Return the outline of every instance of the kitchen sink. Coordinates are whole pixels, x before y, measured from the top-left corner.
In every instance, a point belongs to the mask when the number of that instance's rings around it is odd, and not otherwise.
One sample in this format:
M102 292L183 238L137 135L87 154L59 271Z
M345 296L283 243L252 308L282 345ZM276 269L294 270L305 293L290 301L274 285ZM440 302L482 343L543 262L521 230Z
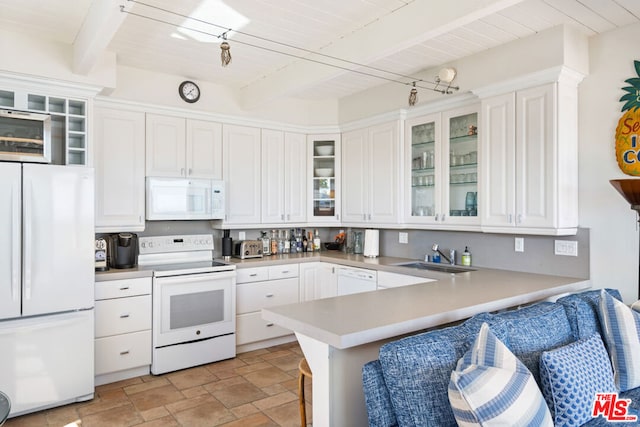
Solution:
M454 274L473 271L477 271L475 269L466 267L444 264L439 264L441 265L431 263L416 261L411 262L394 264L394 265L403 267L434 271Z

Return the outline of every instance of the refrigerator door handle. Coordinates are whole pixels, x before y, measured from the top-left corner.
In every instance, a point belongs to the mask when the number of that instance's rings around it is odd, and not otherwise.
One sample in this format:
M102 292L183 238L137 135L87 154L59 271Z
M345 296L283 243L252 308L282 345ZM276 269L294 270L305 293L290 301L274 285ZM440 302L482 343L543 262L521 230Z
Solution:
M19 299L20 285L20 253L21 225L20 227L21 213L20 186L16 185L13 189L12 202L12 247L10 252L11 258L11 288L12 300L16 301Z
M32 221L32 182L25 180L24 185L23 222L24 231L23 252L24 262L23 266L24 290L24 299L31 299L32 273L32 231L33 226Z

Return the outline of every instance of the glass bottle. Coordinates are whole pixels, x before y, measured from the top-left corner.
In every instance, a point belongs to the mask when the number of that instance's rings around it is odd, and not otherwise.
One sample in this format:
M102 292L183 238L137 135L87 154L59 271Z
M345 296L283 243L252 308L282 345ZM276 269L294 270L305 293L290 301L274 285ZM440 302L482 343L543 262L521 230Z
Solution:
M283 230L278 230L278 253L283 254L284 252L284 235Z
M315 234L313 240L314 251L320 251L320 249L321 243L318 229L315 229Z
M291 248L288 231L287 229L283 230L283 238L284 244L283 253L287 254L290 253L290 248Z
M276 231L275 229L271 231L270 248L270 250L272 255L276 255L278 252L278 245Z
M261 234L262 247L262 251L263 255L270 255L271 251L270 250L270 240L267 235L267 231L262 231Z
M294 229L291 229L290 234L290 253L298 253L297 246L295 231Z

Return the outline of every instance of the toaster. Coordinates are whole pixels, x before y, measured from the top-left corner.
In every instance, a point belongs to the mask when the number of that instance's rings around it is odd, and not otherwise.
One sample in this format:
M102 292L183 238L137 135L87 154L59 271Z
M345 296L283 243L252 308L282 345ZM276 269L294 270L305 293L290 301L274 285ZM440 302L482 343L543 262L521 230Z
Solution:
M242 240L244 241L235 242L234 247L233 256L237 258L243 259L252 258L262 258L263 254L262 249L262 241L258 240Z

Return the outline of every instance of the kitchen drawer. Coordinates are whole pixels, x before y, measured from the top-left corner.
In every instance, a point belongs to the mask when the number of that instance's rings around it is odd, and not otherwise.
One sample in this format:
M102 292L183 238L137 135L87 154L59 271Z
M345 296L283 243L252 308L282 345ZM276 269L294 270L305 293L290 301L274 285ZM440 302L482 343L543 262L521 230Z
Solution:
M151 286L152 280L149 276L144 278L137 278L95 282L95 300L101 300L105 299L126 297L140 295L151 294Z
M236 283L247 283L259 281L264 281L269 279L269 267L255 267L253 268L240 268L236 270Z
M236 345L241 345L287 335L292 334L292 331L276 325L271 322L264 320L261 316L261 312L236 315Z
M95 375L100 375L152 364L151 363L151 351L152 345L151 332L150 330L102 338L95 339Z
M299 264L285 264L287 265L269 266L269 280L297 277L299 276Z
M241 284L236 286L236 305L238 314L253 312L259 310L264 307L268 307L299 302L299 291L298 278L285 279Z
M143 295L134 297L113 299L96 301L95 306L95 337L102 337L144 330L151 329L151 295Z

